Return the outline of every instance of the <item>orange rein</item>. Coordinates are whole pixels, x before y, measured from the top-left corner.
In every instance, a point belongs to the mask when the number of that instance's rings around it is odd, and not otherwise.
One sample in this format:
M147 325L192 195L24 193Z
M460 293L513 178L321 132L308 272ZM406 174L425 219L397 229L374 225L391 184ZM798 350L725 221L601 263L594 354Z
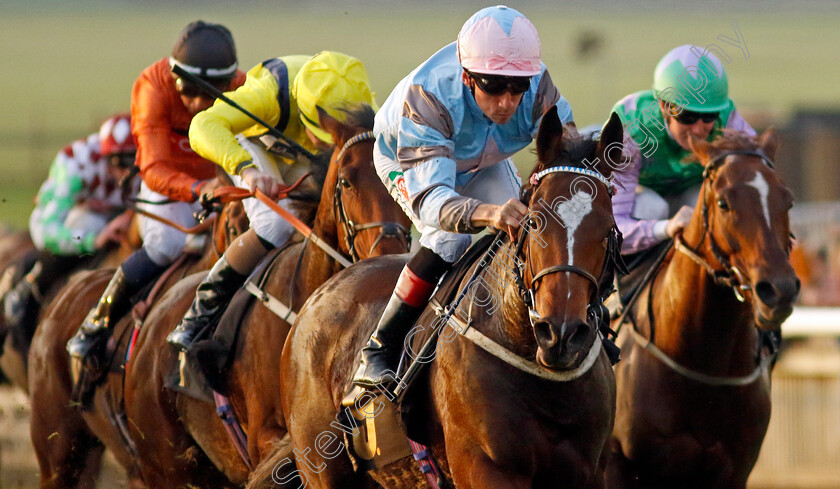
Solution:
M255 194L246 189L232 186L228 186L215 189L209 201L217 201L223 204L242 200L246 198L255 196L268 205L274 210L288 219L289 218L279 211L286 212L258 190ZM215 215L192 227L187 228L156 214L144 210L134 206L129 208L134 212L167 225L187 234L199 234L211 229L215 221ZM293 184L289 186L281 186L281 188L278 199L286 198L290 192L294 191L310 173L307 172L302 176ZM309 229L298 220L301 225L308 230ZM294 222L291 223L297 228Z

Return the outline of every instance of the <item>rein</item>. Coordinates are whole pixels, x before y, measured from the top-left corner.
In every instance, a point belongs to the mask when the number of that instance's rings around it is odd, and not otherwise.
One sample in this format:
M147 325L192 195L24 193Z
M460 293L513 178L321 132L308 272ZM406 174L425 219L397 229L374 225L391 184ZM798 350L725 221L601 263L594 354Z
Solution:
M344 178L337 178L334 190L334 208L337 220L344 229L345 237L345 243L354 262L359 261L360 257L356 248L355 241L359 232L369 229L381 228L380 232L368 251L369 256L384 238L404 239L409 249L411 240L410 230L398 222L372 222L359 225L353 222L348 216L342 200L342 189L347 182ZM349 148L363 141L375 141L375 135L371 130L356 135L346 141L336 157L336 164L339 164Z
M680 236L675 237L675 248L703 268L714 280L717 284L732 288L734 295L739 302L745 302L747 294L752 291L752 286L745 282L745 277L742 271L736 266L732 264L712 235L708 209L705 196L707 188L713 184L712 172L730 155L744 155L758 157L769 168L773 169L773 163L762 151L748 150L731 150L718 155L706 165L703 174L704 181L702 189L702 213L704 225L703 236L697 246L693 248L687 245ZM716 260L722 265L723 269L716 270L710 263L696 252L703 242L708 235L710 248Z
M500 245L505 234L499 231L487 251L481 258L472 274L453 303L445 307L433 300L431 304L439 318L438 323L445 326L451 319L458 327L454 328L459 334L480 348L524 373L554 382L568 382L578 379L592 368L604 347L604 336L601 331L601 326L606 324L606 309L603 305L601 296L612 289L612 273L616 268L624 269L619 253L621 242L620 234L614 227L608 239L608 248L601 274L601 283L592 273L572 265L557 265L548 267L535 274L530 282L530 286L526 286L521 267L514 263L515 279L522 299L528 309L532 329L540 317L534 308L534 287L539 279L553 273L567 272L579 274L594 284L596 290L588 307L587 316L594 322L596 337L585 358L579 366L572 370L556 371L548 369L531 360L520 356L472 327L472 303L468 311L468 318L466 322L454 314L461 300L472 284L484 271L492 260L496 248ZM590 170L566 166L556 166L532 175L530 181L532 185L537 185L542 177L552 173L576 173L595 178L606 186L612 193L612 186L609 180L599 173ZM415 361L410 366L395 392L398 396L404 385L411 383L412 369L423 362ZM517 261L522 253L527 232L520 232L513 255ZM440 326L435 335L426 342L417 358L426 358L434 344L434 337L440 334ZM610 280L602 280L608 275Z

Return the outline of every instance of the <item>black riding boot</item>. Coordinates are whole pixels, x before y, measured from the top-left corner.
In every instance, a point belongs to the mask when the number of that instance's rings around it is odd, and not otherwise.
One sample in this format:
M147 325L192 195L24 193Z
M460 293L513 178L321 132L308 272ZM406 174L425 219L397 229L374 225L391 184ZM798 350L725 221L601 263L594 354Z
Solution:
M35 297L35 289L37 286L34 281L29 279L29 274L20 279L15 286L3 296L5 326L11 328L20 325L27 310L31 302Z
M196 296L190 308L178 325L167 337L167 342L183 351L187 351L193 343L200 332L206 328L214 326L216 321L238 288L242 286L247 277L237 272L223 255L215 264L205 279L199 285L196 292Z
M405 267L399 278L394 291L381 317L376 329L362 351L361 362L353 378L353 384L366 389L371 389L379 387L393 379L405 337L424 309L439 279L450 265L428 248L421 248Z
M123 268L119 267L104 291L97 304L88 314L76 333L67 344L67 350L71 356L84 360L98 341L110 329L112 317L118 317L122 315L129 304L131 297L137 289L128 285Z
M372 389L388 380L388 374L393 378L405 336L423 311L424 306L414 307L404 302L395 292L391 297L374 332L362 351L361 363L353 379L354 384L367 389Z

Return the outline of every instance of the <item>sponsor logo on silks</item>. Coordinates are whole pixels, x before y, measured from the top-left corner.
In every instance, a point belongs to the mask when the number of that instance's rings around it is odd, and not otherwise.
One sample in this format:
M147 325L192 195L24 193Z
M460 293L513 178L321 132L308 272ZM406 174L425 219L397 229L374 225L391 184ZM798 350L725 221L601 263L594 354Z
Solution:
M395 171L389 172L389 179L394 182L395 185L407 202L410 202L409 196L408 194L403 172Z

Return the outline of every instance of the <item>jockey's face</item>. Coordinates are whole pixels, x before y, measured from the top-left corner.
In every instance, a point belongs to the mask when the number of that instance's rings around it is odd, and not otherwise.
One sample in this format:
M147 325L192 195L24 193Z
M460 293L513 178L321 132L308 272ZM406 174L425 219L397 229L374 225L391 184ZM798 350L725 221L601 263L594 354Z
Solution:
M308 138L319 151L324 152L333 152L334 146L320 139L312 132L307 128L305 128L305 132Z
M713 129L716 121L705 122L701 119L696 120L693 124L684 124L679 122L673 117L668 115L666 111L666 106L664 101L660 101L661 108L671 134L673 138L681 147L687 151L691 151L688 141L688 135L692 134L699 139L705 141Z
M182 94L180 98L184 106L190 114L194 115L212 106L215 100L211 97L203 94L194 97L190 97Z
M465 71L462 78L465 85L471 88L476 102L483 114L493 122L500 125L507 123L513 116L517 108L523 97L523 93L515 94L508 90L503 91L499 94L493 95L484 92Z

